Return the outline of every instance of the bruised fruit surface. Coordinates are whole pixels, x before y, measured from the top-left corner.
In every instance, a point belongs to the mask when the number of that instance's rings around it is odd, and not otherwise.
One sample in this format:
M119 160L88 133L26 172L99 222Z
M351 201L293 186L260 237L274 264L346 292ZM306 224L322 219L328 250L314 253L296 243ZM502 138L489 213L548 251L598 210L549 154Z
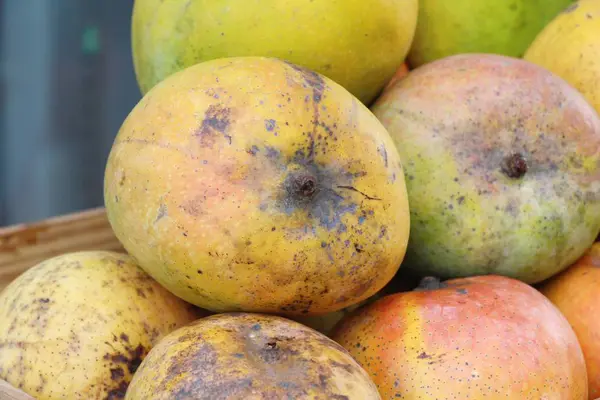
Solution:
M344 349L325 336L303 325L283 318L259 314L232 313L203 318L168 335L149 353L133 379L126 396L127 400L188 398L201 399L246 399L250 400L269 399L314 399L377 400L382 399L368 375Z
M579 400L587 398L587 379L584 359L575 334L564 317L546 298L533 288L517 280L498 276L484 276L458 279L442 282L426 278L417 290L387 296L345 318L333 332L332 338L346 348L369 373L384 399L520 399Z
M554 303L570 323L576 334L583 351L587 366L589 385L589 400L600 398L600 319L598 319L598 310L600 310L600 297L597 292L600 285L600 243L595 243L591 249L572 266L562 273L551 278L540 286L540 291Z
M255 311L293 315L324 313L341 309L370 297L391 280L403 259L409 234L409 214L404 176L399 156L389 135L372 113L338 84L306 69L275 59L252 57L215 60L193 66L161 82L142 99L125 121L113 145L105 175L105 202L112 227L124 246L154 278L178 296L194 304L215 311Z
M40 400L53 399L122 399L134 372L153 345L167 333L206 314L179 299L155 282L125 254L98 251L65 254L45 261L23 273L0 294L0 378Z
M540 67L522 60L494 55L473 54L449 57L413 70L383 95L372 109L395 141L403 162L411 208L411 234L405 264L423 274L448 277L496 274L514 277L529 283L542 281L570 265L589 248L600 230L600 119L581 94L561 79Z
M194 64L219 58L241 56L262 56L280 58L308 68L329 77L346 88L367 105L371 102L402 63L410 48L417 23L418 0L368 0L318 1L294 0L135 0L132 20L132 41L133 57L137 79L143 93L168 76Z
M524 59L539 65L560 76L581 92L600 114L600 0L580 0L568 7L541 31L524 55Z

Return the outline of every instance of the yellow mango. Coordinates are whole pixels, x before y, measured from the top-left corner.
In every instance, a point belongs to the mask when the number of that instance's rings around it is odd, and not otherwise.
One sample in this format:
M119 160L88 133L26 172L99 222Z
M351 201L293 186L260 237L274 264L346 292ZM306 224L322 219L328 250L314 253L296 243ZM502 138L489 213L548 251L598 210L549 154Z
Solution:
M0 378L40 400L87 399L122 399L132 376L150 349L166 334L206 314L174 296L149 277L128 255L102 251L67 253L50 259L26 271L0 293Z
M109 156L105 177L105 205L115 234L146 271L172 292L195 305L215 311L249 311L293 315L321 314L342 309L372 296L393 278L405 254L410 226L406 187L400 158L389 134L373 114L343 87L315 72L275 58L239 57L209 61L188 68L160 82L137 104L121 127Z
M595 109L600 114L600 0L580 0L567 8L550 23L546 27L537 37L525 53L524 58L547 69L561 77L581 92Z

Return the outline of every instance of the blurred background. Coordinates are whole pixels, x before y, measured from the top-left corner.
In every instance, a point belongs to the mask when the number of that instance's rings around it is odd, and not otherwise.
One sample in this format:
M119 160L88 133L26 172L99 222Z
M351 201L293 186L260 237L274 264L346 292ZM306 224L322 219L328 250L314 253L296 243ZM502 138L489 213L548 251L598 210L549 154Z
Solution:
M130 22L133 0L0 0L0 202L0 226L31 221L102 205L102 193L104 166L114 138L122 122L141 96L136 83L131 55Z

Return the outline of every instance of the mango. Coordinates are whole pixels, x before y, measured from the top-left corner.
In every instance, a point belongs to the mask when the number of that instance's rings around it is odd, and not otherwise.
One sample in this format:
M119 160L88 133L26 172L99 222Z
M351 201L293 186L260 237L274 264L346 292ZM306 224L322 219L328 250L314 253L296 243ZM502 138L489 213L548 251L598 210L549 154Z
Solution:
M388 90L391 87L398 81L402 79L409 74L410 70L407 63L405 62L399 67L393 77L389 80L384 89L384 91Z
M448 57L417 68L381 96L372 109L394 139L403 161L410 204L411 222L410 242L403 265L423 275L432 275L444 278L492 274L508 276L530 283L540 282L568 267L592 245L600 229L600 117L579 92L563 80L541 67L520 59L490 54L467 54Z
M567 8L544 28L525 53L524 58L547 69L561 77L581 92L595 109L600 114L600 50L600 0L580 0Z
M128 255L104 251L90 251L64 254L47 260L28 270L11 283L0 295L0 378L17 387L39 400L64 399L122 399L133 375L150 349L166 334L207 314L177 298L153 280Z
M367 299L340 310L324 314L304 316L294 316L292 319L318 331L319 332L329 336L335 327L343 318L359 308L370 304L387 295L414 289L419 284L419 277L413 273L410 269L405 268L401 268L391 281L382 289Z
M568 322L552 303L532 287L514 279L500 276L480 276L444 281L426 276L416 290L387 296L345 317L330 336L345 348L367 370L384 399L461 399L484 400L517 399L580 400L587 399L588 393L586 369L582 351L575 334Z
M216 312L235 311L261 312L285 315L313 315L336 311L371 297L393 278L405 254L410 226L407 195L402 164L391 137L374 115L342 86L315 72L275 58L240 57L208 61L188 68L165 79L144 96L124 121L110 152L105 175L105 202L109 221L121 243L149 274L174 294L191 303Z
M596 319L598 309L600 309L600 298L597 293L600 286L600 243L595 243L577 262L561 273L544 282L539 286L539 290L554 304L570 323L576 334L584 355L588 374L589 400L600 398L600 343L597 336L600 331L600 320Z
M430 62L453 55L468 53L489 53L515 57L521 57L539 32L565 7L573 2L572 0L440 0L419 0L418 22L413 42L407 58L412 69Z
M331 1L281 0L136 0L134 4L131 33L134 65L137 79L143 94L159 82L175 72L198 63L218 58L248 56L261 56L282 59L318 72L340 84L366 104L370 104L403 62L411 45L417 22L418 0L353 0Z
M380 394L365 370L339 345L325 336L301 324L277 316L245 313L227 313L204 318L173 332L156 345L144 360L129 387L126 396L126 400L157 399L243 399L247 400L276 399L320 399L381 400Z

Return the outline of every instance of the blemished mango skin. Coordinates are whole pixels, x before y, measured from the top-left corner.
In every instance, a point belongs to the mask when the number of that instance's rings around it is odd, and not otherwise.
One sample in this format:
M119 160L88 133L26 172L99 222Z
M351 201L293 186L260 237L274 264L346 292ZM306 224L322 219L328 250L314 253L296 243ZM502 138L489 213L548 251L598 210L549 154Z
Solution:
M524 59L539 65L560 76L581 92L595 109L600 114L600 52L600 0L579 0L566 8L539 33L524 55Z
M600 398L600 321L597 317L600 309L600 297L597 290L600 286L600 243L596 242L576 263L561 273L549 279L539 286L539 290L559 309L569 322L576 334L583 351L586 362L589 384L589 400Z
M182 301L149 277L129 255L105 251L89 251L64 254L47 260L26 271L7 286L0 294L0 378L39 400L90 399L122 399L133 375L148 351L164 336L177 328L209 314Z
M540 282L559 272L575 261L589 248L600 231L600 117L582 95L565 81L543 68L521 59L489 54L469 54L448 57L414 69L381 96L371 109L394 139L403 162L410 205L411 229L409 245L404 265L422 274L447 278L491 274L508 276L530 283Z
M582 400L588 397L586 368L582 352L574 332L565 318L543 295L529 285L507 277L489 275L456 279L442 282L430 280L417 290L389 295L349 315L336 326L331 337L348 350L351 354L369 373L384 399L428 400L445 399L497 400L508 399Z
M105 176L105 202L109 220L119 241L158 282L188 302L213 311L249 311L289 315L311 315L340 310L370 297L391 281L405 254L410 226L407 196L401 161L391 138L376 117L343 87L317 73L280 60L258 57L242 57L208 61L178 72L154 87L129 114L116 138L108 160Z
M212 399L232 400L307 399L381 400L376 387L364 369L350 356L346 350L327 337L297 322L270 315L243 313L227 313L204 318L175 331L160 342L145 358L127 391L126 400Z
M263 56L283 59L325 75L343 86L363 102L368 105L378 94L403 62L412 42L417 22L418 0L331 0L325 1L281 0L135 0L132 21L132 45L134 65L139 86L144 94L157 83L174 73L192 65L218 58L248 56Z

